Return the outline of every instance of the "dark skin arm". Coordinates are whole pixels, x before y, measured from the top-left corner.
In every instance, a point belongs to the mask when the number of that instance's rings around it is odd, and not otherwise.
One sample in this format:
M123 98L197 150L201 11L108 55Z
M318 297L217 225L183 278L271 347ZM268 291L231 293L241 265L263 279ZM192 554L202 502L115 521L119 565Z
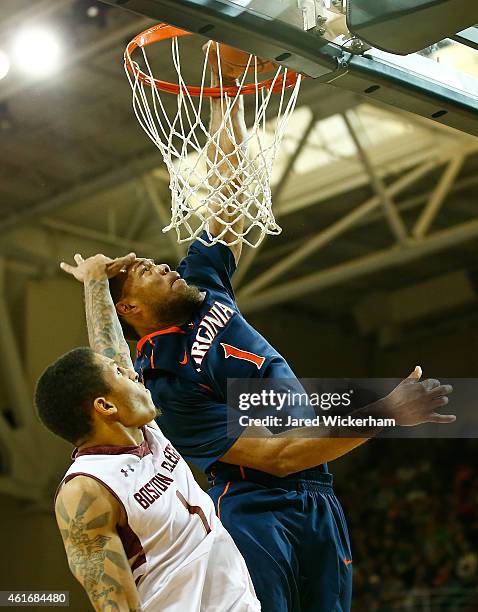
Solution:
M233 169L239 166L239 156L246 153L239 151L237 145L243 142L247 134L242 96L240 96L230 112L230 116L225 125L223 125L223 113L220 99L211 98L211 113L209 130L211 135L215 135L207 150L208 159L216 166L223 180L231 177L219 191L219 197L210 199L207 206L216 214L209 220L209 229L212 235L217 236L222 234L222 239L228 243L233 242L238 236L230 229L224 231L226 223L231 224L231 228L237 232L241 232L244 225L244 219L242 215L234 211L232 207L221 208L222 197L227 198L231 197L231 193L238 190L241 185L241 177L237 175L232 179ZM229 244L237 265L241 254L242 243ZM222 81L223 87L236 86L236 80L223 74ZM213 174L209 180L209 184L213 187L218 187L222 182L217 175ZM211 74L211 86L218 87L220 83L218 74L213 70ZM240 199L240 195L235 197Z
M221 459L223 462L252 468L281 477L335 460L356 448L378 433L380 429L364 431L360 437L352 437L353 433L338 429L319 433L315 427L298 428L274 436L266 427L246 430L242 435ZM441 385L438 380L430 379L420 382L421 368L416 368L414 372L383 399L352 413L356 417L394 418L399 426L414 426L425 423L453 423L457 418L453 415L443 415L436 412L448 403L448 395L452 390L451 385ZM351 437L342 437L346 432Z

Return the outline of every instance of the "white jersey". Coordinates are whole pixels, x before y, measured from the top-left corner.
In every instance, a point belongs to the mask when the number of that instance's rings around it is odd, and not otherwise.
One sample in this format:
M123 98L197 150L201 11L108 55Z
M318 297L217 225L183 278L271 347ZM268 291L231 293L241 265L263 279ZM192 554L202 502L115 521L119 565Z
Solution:
M254 612L261 610L246 565L238 549L216 515L212 500L197 484L187 464L160 431L146 425L144 431L145 441L138 447L93 447L77 453L74 462L65 475L63 483L78 475L90 476L101 483L116 497L123 507L127 518L127 526L118 529L138 590L144 611L175 612Z

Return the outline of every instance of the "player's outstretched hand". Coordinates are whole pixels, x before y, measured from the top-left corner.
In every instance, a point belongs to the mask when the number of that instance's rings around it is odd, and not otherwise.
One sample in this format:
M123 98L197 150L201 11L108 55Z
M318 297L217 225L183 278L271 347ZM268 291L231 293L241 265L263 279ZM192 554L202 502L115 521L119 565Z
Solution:
M451 385L441 384L439 380L431 379L420 381L422 373L421 366L417 366L407 379L403 380L385 399L387 416L395 419L397 425L406 426L414 426L425 423L453 423L457 416L440 414L436 411L448 404L448 396L453 390Z
M74 258L76 266L71 265L64 262L60 264L61 269L75 277L79 281L84 283L90 280L101 280L114 277L129 266L135 261L136 257L135 253L129 253L128 255L114 259L107 257L101 253L85 259L79 254L75 254Z

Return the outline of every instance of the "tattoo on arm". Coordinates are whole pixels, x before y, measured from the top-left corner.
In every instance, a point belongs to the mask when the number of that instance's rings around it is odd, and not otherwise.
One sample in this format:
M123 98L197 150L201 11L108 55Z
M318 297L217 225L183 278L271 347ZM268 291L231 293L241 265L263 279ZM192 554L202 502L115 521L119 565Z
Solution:
M124 606L127 600L127 593L120 582L121 578L117 570L131 572L130 568L125 556L111 548L111 537L99 534L93 535L89 531L100 529L108 524L111 516L111 512L100 513L86 521L85 514L90 507L97 498L84 492L79 501L74 515L70 516L61 499L57 503L57 514L61 519L62 524L60 528L64 542L70 568L75 577L82 583L95 609L109 612L125 610ZM140 606L128 607L129 612L140 612Z
M129 368L133 368L129 347L125 339L113 301L110 294L108 280L90 280L85 285L85 304L87 324L90 346L94 351L112 359L121 366Z

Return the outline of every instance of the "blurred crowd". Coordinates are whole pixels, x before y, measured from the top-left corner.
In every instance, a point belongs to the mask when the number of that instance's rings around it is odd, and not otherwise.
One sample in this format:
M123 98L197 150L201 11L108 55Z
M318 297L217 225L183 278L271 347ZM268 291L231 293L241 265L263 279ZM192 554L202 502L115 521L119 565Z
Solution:
M354 612L386 611L397 609L422 610L423 592L440 593L443 599L470 596L478 583L478 440L374 440L365 445L355 461L352 453L348 458L344 471L337 480L336 490L343 504L349 527L354 563ZM478 599L475 606L468 609L478 610ZM438 609L449 609L445 604Z

